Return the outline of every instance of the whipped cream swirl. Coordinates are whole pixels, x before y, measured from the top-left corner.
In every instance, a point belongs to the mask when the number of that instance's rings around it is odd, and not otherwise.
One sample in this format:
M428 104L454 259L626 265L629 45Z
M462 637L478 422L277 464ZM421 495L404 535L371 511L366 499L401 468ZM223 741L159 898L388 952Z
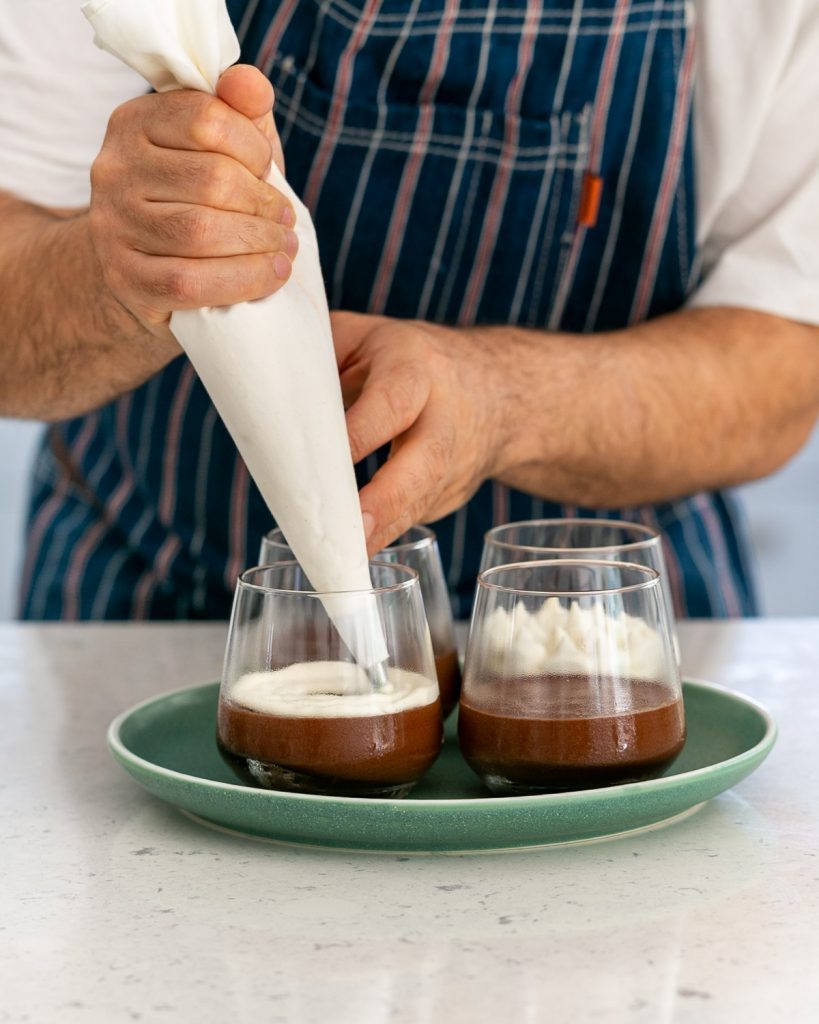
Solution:
M227 690L227 699L248 709L272 715L294 717L361 717L390 714L425 706L434 702L439 694L437 681L420 674L392 667L387 668L388 686L378 691L373 691L368 675L360 665L338 661L298 662L279 670L256 672L243 675Z
M584 608L576 599L564 606L557 597L549 597L532 612L520 603L511 611L496 607L486 619L478 635L470 638L481 673L509 676L545 674L587 674L623 676L638 679L664 680L674 660L660 634L641 618L624 613L611 616L599 603Z

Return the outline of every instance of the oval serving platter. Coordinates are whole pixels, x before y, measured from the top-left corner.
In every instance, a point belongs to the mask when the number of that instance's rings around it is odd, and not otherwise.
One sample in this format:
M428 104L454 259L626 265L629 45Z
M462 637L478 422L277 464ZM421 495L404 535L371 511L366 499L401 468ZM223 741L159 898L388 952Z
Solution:
M490 797L459 755L454 718L447 723L444 746L438 761L407 799L399 800L313 796L250 788L239 783L221 759L214 741L218 683L207 683L167 693L141 703L118 716L109 727L108 742L114 757L136 781L157 797L209 823L250 836L294 844L376 852L454 852L511 850L606 838L672 821L741 781L763 762L776 740L776 725L766 710L748 698L709 683L687 680L683 686L688 736L683 751L663 776L652 780L590 790L519 797Z

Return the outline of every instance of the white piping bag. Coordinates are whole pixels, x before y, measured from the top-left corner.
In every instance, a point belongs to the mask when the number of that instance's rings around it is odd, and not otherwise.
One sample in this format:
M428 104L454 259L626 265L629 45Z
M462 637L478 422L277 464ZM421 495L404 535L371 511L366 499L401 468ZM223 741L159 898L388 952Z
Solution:
M190 359L232 437L264 499L316 591L331 594L323 603L354 659L367 668L379 667L388 655L376 604L371 595L347 593L371 588L364 533L350 451L315 230L309 213L274 164L266 180L289 198L295 210L299 250L290 280L269 298L230 307L174 312L169 326ZM95 30L95 43L141 73L157 92L186 87L214 94L219 75L239 58L240 48L223 0L90 0L81 9Z

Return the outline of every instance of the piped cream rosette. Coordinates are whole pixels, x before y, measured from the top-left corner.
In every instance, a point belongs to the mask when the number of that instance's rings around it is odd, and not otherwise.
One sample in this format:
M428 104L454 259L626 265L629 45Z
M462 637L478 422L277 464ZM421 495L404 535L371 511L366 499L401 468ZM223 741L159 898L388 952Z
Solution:
M507 676L595 674L628 677L634 679L663 680L667 660L660 634L640 618L624 613L613 615L597 604L584 608L577 599L564 604L555 596L545 599L539 608L529 610L519 603L511 612L497 607L488 617L476 642L482 646L481 663L490 673Z

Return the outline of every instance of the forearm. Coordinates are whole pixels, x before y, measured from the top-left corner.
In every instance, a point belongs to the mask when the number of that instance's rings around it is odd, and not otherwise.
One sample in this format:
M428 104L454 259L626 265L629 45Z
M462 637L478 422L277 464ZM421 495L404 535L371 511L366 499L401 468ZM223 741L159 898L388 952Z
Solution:
M733 485L771 473L791 457L809 435L819 410L819 329L748 310L724 308L681 312L618 332L573 338L527 331L514 331L528 357L523 361L519 346L514 373L516 424L505 442L498 477L510 485L554 500L593 507L614 507L666 500L701 490Z
M53 212L29 204L5 194L0 197L0 415L51 420L65 418L99 406L142 383L180 352L174 343L151 335L107 290L91 240L85 211Z

